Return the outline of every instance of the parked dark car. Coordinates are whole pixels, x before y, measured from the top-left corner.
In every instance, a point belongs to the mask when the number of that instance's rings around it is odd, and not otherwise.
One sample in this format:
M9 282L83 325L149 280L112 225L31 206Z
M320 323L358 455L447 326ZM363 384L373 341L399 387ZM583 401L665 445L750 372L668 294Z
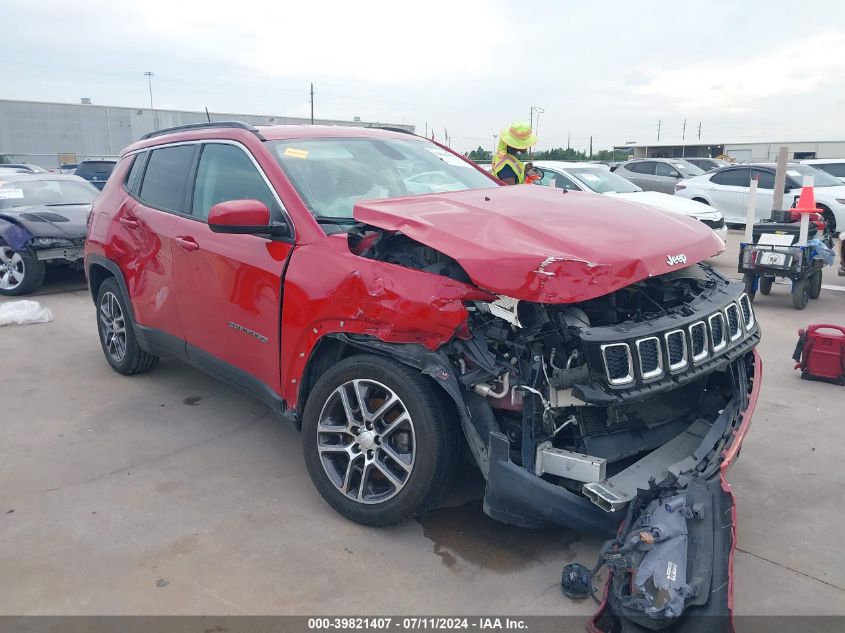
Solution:
M49 173L41 174L14 174L0 175L0 295L13 296L27 294L36 290L43 282L48 264L61 264L81 268L87 214L99 191L83 179L75 176Z
M75 170L74 174L89 181L97 189L102 190L105 184L117 163L115 159L99 159L95 160L91 159L81 161Z

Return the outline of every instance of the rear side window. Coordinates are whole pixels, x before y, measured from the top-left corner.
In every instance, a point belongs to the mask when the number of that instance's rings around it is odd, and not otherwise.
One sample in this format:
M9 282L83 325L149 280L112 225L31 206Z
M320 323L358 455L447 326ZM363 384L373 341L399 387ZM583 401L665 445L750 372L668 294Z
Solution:
M80 163L76 170L75 175L84 177L97 176L106 176L110 175L117 163L113 161L85 161Z
M715 184L727 186L750 187L750 169L744 168L738 169L731 169L715 173L709 180Z
M262 202L271 210L271 218L277 219L281 218L281 211L272 192L253 163L244 151L238 147L226 144L212 143L204 145L198 167L192 205L192 215L202 219L207 219L210 208L217 203L233 200L252 199Z
M627 170L635 173L646 174L654 174L654 169L655 163L651 161L646 161L642 162L638 162L632 163L624 167Z
M763 189L774 189L775 177L774 173L763 170L753 170L752 174L753 178L758 180L758 188Z
M185 200L189 177L195 150L195 145L183 145L153 150L149 156L140 191L140 199L145 203L160 209L179 212L185 212Z
M132 165L127 175L125 183L128 191L137 197L139 190L141 177L146 159L148 153L144 152L145 153L140 153L133 157Z

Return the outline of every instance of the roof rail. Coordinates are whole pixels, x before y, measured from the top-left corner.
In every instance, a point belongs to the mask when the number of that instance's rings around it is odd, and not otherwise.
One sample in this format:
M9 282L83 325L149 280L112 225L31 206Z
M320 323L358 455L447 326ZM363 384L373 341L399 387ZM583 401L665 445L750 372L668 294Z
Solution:
M203 129L228 128L244 129L253 133L261 140L266 140L257 128L241 121L219 121L215 122L204 122L188 124L155 130L142 136L139 140L144 140L171 133Z

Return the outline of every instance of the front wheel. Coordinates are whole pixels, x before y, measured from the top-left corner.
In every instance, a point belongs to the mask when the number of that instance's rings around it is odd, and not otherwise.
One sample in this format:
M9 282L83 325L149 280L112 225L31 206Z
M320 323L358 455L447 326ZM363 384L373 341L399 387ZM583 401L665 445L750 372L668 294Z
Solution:
M7 296L18 296L32 293L43 284L47 267L44 262L38 259L34 252L29 249L24 249L16 251L7 245L0 243L0 295Z
M822 271L818 270L809 277L809 297L814 300L819 298L822 288Z
M458 460L458 429L453 410L445 405L436 389L419 371L389 359L372 355L359 355L348 358L334 366L319 379L308 397L302 427L304 459L310 476L319 493L338 512L350 520L373 526L389 525L423 513L438 501L451 483Z
M772 285L774 280L770 277L760 277L759 288L762 295L769 295L771 291Z
M117 283L112 277L102 283L99 289L97 299L97 323L102 348L107 361L116 372L129 375L147 372L157 364L159 357L143 350L137 342L125 299Z
M792 291L792 295L793 307L798 310L802 310L806 308L810 297L808 279L793 280Z

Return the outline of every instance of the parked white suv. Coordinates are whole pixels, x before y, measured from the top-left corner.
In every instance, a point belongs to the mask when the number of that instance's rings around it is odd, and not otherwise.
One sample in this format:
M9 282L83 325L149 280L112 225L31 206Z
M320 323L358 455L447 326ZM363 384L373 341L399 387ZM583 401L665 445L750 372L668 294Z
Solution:
M708 204L722 212L726 222L744 225L746 221L748 195L751 177L759 179L755 203L755 220L768 218L771 212L775 174L775 164L769 163L731 166L681 181L675 186L675 195ZM789 163L787 167L783 207L791 207L796 196L800 194L805 176L813 176L817 208L821 209L824 219L833 230L845 228L845 184L828 173L804 164Z
M535 161L534 165L545 172L540 184L565 189L598 193L619 198L642 205L688 216L700 221L712 229L725 242L727 235L727 227L720 211L701 203L682 199L672 195L653 191L644 191L636 185L610 171L607 166L585 163L558 161Z

